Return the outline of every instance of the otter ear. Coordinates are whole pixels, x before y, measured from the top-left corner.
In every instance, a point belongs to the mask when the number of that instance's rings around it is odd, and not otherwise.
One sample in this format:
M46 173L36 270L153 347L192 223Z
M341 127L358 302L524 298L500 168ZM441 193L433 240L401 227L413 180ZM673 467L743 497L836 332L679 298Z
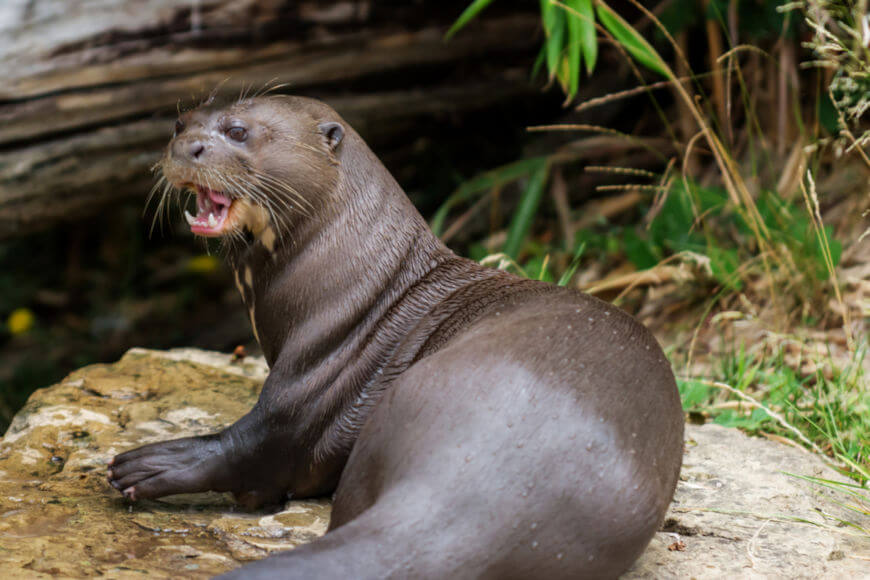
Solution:
M332 151L335 151L342 140L344 135L344 128L339 122L325 122L318 125L318 128L325 138L328 145Z

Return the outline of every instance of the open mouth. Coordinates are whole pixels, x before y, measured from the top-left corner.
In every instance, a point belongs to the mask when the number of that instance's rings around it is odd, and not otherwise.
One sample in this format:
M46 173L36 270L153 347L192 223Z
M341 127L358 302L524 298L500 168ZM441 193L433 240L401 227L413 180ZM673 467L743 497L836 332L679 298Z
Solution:
M233 201L224 194L201 186L195 186L197 193L196 201L197 207L197 215L193 216L186 209L184 214L192 232L199 235L210 236L219 236L225 231L231 206Z

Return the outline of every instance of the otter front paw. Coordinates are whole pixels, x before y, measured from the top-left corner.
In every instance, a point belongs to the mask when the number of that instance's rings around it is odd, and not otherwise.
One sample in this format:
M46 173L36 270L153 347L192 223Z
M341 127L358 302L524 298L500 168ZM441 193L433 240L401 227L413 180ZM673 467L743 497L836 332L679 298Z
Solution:
M219 440L213 436L186 438L151 444L128 451L117 456L110 461L107 476L108 482L130 500L146 499L181 493L190 493L213 490L223 491L221 481L226 474L225 461Z

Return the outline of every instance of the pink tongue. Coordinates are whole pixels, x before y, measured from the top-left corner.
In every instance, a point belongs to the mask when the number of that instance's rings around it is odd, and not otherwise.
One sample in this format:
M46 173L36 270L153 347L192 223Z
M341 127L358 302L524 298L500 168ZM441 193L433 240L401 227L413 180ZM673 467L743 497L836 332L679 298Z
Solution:
M212 201L216 204L228 206L231 202L229 198L217 192L209 190L207 194Z

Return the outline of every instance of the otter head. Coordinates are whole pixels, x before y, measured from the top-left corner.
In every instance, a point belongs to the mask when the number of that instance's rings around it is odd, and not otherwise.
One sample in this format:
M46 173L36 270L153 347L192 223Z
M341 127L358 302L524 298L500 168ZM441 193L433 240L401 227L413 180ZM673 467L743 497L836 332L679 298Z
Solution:
M243 100L225 107L215 107L209 104L181 114L175 124L175 132L158 167L163 174L154 191L163 187L159 210L171 195L186 191L196 195L196 215L184 211L192 232L201 236L245 239L269 235L271 244L301 219L310 218L328 206L339 182L339 154L345 132L343 122L331 108L315 100L296 97L270 96Z

